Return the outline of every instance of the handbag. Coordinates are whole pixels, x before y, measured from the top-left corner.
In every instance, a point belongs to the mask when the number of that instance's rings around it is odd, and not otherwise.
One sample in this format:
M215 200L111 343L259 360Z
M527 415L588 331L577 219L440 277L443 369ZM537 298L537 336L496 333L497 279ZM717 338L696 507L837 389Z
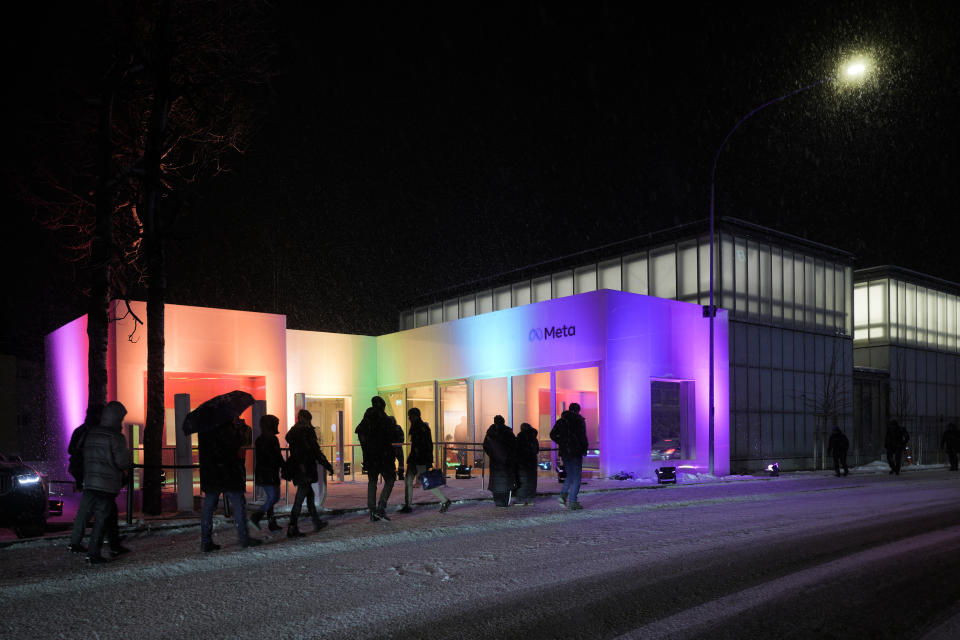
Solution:
M419 478L422 488L429 490L446 484L446 481L442 472L440 469L434 468L420 474Z
M293 480L294 470L294 465L291 458L287 458L281 465L279 470L280 472L280 477L284 480L289 481Z

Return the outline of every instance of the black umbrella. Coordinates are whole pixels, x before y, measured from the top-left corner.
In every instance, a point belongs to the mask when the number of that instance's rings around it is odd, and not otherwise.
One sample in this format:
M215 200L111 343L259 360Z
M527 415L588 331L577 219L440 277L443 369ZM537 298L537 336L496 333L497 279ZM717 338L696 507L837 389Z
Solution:
M211 430L224 423L234 421L241 413L254 404L255 400L251 394L237 389L214 397L201 404L187 415L183 422L182 429L185 434L197 433Z

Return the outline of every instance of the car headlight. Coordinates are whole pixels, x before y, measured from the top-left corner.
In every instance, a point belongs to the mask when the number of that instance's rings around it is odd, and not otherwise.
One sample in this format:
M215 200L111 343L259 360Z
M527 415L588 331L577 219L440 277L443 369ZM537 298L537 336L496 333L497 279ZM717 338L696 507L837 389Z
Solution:
M23 474L15 476L15 478L20 485L31 485L39 483L41 479L39 474L33 473Z

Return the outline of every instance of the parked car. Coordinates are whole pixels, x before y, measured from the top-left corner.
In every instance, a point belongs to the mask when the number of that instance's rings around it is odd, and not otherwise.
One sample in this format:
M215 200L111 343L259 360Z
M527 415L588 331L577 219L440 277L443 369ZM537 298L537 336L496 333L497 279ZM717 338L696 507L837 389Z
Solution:
M48 485L46 477L31 466L25 464L19 456L10 456L0 453L0 527L12 528L19 538L39 536L44 534L49 506Z

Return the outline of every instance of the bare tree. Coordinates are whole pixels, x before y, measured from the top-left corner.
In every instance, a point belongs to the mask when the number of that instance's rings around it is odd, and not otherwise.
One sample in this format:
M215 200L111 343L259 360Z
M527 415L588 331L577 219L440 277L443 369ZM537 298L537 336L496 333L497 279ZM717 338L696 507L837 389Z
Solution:
M259 104L268 96L273 52L270 5L260 0L111 0L93 6L111 48L94 101L97 113L78 116L72 130L75 164L47 157L37 174L45 177L26 186L23 192L45 226L60 233L70 259L88 274L89 403L105 403L107 392L107 342L110 299L125 299L133 288L146 286L148 349L147 411L143 442L145 464L143 510L159 514L164 383L164 308L167 288L163 240L179 216L187 213L192 196L212 177L227 169L229 157L241 155L253 131ZM93 162L83 156L90 147L97 150Z
M167 287L164 251L165 236L185 207L197 185L224 170L226 157L243 152L258 114L254 104L268 84L273 48L260 1L226 2L188 0L147 2L144 62L149 99L141 114L143 176L139 205L143 226L147 299L148 366L147 383L147 412L144 433L144 455L143 512L160 513L161 450L164 415L164 309Z
M814 455L815 459L819 458L825 464L827 430L833 425L840 425L844 416L852 411L852 401L850 385L842 342L838 339L830 339L831 346L826 369L822 377L822 384L812 396L804 395L803 399L807 409L813 413L817 422L817 436Z

